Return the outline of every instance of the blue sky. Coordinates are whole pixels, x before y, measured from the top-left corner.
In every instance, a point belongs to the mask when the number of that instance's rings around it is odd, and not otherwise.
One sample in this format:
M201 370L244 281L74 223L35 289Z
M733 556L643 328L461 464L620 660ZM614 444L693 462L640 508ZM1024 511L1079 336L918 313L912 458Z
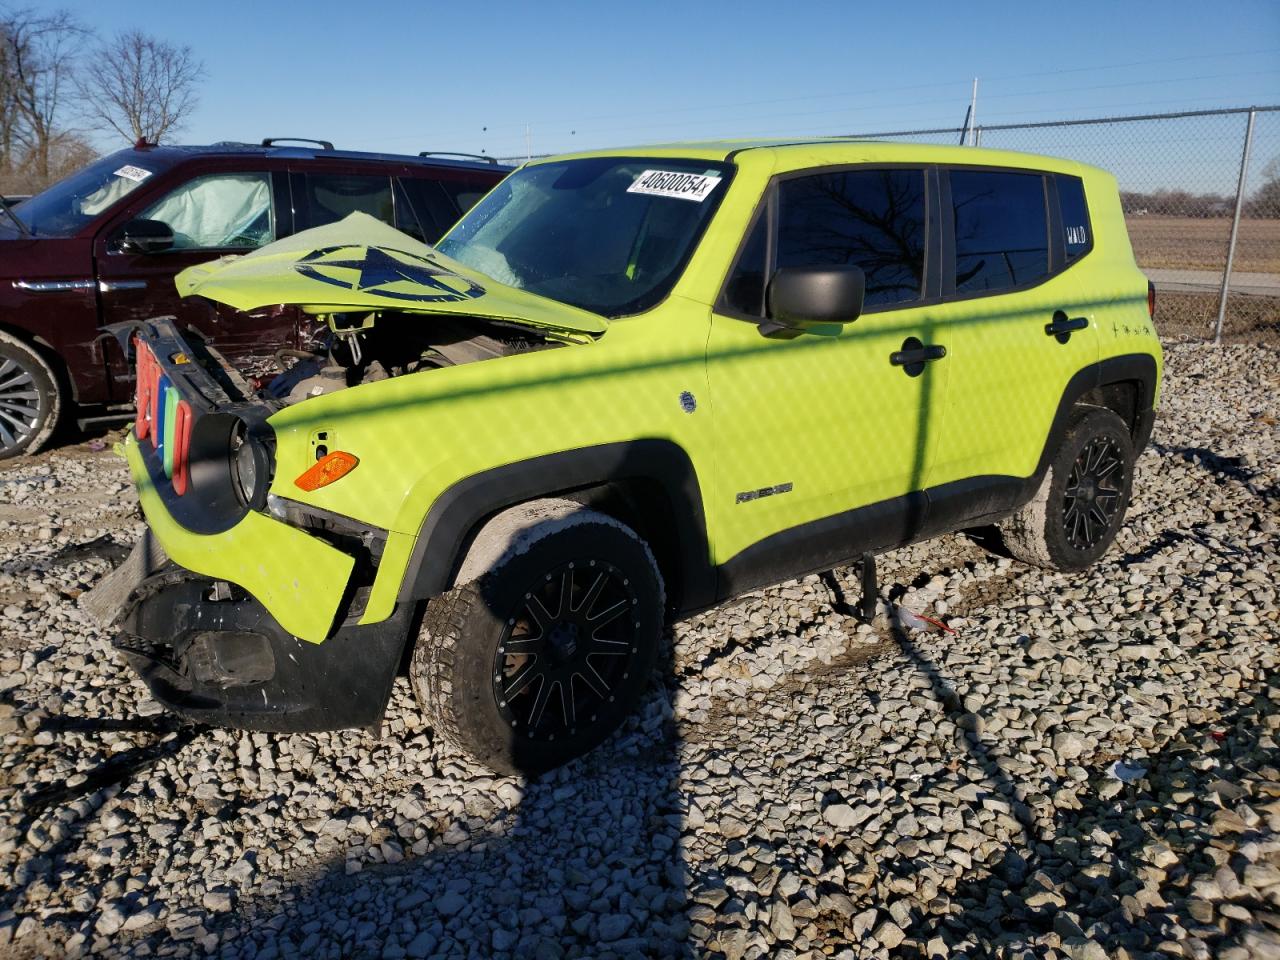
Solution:
M511 156L525 153L527 124L533 153L710 136L801 135L865 132L960 124L975 74L980 78L978 121L1009 122L1280 102L1280 2L1052 3L753 3L429 3L398 0L112 4L94 0L53 0L40 6L68 8L103 35L133 26L174 43L190 45L207 66L200 106L179 138L192 143L293 134L325 138L349 148L390 150L453 149Z

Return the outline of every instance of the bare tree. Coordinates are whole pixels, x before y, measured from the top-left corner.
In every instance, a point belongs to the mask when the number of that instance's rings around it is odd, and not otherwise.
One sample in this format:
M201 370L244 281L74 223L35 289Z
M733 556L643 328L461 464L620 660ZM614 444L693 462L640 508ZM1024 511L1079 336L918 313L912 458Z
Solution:
M85 115L98 128L115 131L130 142L142 140L155 144L181 126L197 103L195 87L204 74L203 64L194 58L189 47L177 47L132 29L117 35L114 39L95 48L87 58L77 79L77 87Z
M1247 215L1258 218L1280 218L1280 156L1276 156L1263 166L1261 173L1262 182L1247 203L1246 208Z
M60 120L66 106L76 60L89 35L77 19L65 10L44 14L27 9L0 12L0 68L4 71L0 84L0 106L4 111L0 126L0 149L4 150L4 164L10 169L18 155L25 157L33 179L41 185L48 182L51 173L50 160L55 141L60 134Z

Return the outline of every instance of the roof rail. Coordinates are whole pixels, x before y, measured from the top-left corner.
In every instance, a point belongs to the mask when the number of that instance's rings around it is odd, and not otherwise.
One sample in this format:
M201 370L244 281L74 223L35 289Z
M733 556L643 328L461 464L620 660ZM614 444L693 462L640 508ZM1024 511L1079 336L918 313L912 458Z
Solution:
M486 155L462 152L446 151L420 151L417 156L424 158L435 156L465 158L479 160L496 165L498 161L494 157Z
M261 147L271 147L279 143L285 142L298 143L306 143L318 145L322 150L331 151L335 149L334 145L331 141L308 138L285 137L281 138L266 138L261 141Z

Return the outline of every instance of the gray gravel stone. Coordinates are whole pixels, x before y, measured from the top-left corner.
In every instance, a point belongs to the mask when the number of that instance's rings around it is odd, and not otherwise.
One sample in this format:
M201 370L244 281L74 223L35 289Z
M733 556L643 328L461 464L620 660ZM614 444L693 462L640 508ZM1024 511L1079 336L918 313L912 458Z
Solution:
M672 627L669 667L625 728L587 759L534 781L494 776L442 748L402 678L394 685L381 739L362 731L288 735L176 729L139 682L117 665L108 635L83 617L76 603L142 531L123 463L73 446L0 467L0 953L19 956L332 957L775 957L785 960L895 956L1032 958L1182 956L1241 960L1280 952L1280 768L1279 619L1280 363L1273 349L1169 345L1165 392L1153 442L1137 463L1133 505L1115 546L1092 570L1062 576L991 556L957 535L880 556L883 599L943 618L955 633L896 633L887 615L862 625L832 599L857 600L857 570L846 568L753 593ZM109 759L138 757L144 765L106 783L93 779ZM1148 772L1129 784L1108 775L1115 760ZM36 814L29 801L51 787L63 792Z

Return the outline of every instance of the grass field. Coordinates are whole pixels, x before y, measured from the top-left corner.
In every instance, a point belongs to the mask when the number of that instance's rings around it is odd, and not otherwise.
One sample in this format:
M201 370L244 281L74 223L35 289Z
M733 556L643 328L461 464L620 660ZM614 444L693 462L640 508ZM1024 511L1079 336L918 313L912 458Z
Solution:
M1187 337L1198 339L1212 338L1217 316L1219 299L1217 293L1165 293L1158 295L1155 318L1157 330L1162 338L1176 338ZM1246 296L1236 294L1229 297L1227 313L1224 319L1223 338L1229 342L1265 342L1280 344L1280 297Z
M1158 216L1129 216L1127 223L1137 262L1142 267L1220 270L1224 267L1231 220L1227 217L1207 219ZM1241 219L1233 271L1280 273L1280 219Z
M1203 218L1157 216L1129 216L1126 223L1139 267L1220 271L1224 269L1231 222L1229 217ZM1161 336L1212 337L1220 300L1216 293L1162 293L1157 298L1156 324ZM1224 340L1280 341L1280 298L1234 294L1229 297L1224 326ZM1280 273L1280 220L1241 219L1232 272Z

